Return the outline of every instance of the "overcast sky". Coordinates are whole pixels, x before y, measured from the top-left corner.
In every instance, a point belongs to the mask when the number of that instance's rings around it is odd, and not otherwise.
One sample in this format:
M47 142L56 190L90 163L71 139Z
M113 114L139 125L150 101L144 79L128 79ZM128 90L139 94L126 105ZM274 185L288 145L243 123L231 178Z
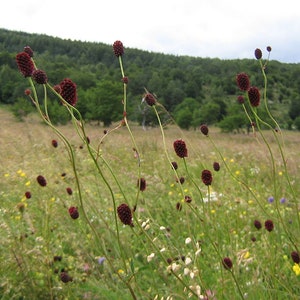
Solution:
M28 0L24 1L16 0L2 1L0 7L0 28L22 31L30 33L40 33L68 39L97 42L112 44L116 40L121 40L126 47L170 54L227 59L244 58L253 58L254 48L261 48L266 57L265 46L272 46L271 59L287 62L300 63L300 17L299 0L286 0L282 1L266 0L253 0L249 1L233 0L156 0L149 1L137 0L86 0L82 1L60 0Z

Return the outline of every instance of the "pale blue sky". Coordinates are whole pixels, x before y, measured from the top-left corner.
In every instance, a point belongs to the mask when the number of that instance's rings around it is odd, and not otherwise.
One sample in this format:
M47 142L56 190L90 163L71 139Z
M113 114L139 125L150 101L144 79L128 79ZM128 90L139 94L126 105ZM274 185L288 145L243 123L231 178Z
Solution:
M187 55L203 57L216 57L224 59L241 58L253 58L254 49L258 47L265 53L266 46L272 46L271 59L287 62L300 63L300 11L298 7L299 0L272 1L256 0L247 1L233 0L154 0L150 1L136 0L115 0L111 1L87 0L83 1L57 0L48 1L32 0L10 0L1 2L0 11L0 28L43 34L76 40L99 42L111 44L116 40L121 40L125 47L136 48L150 51L181 55Z

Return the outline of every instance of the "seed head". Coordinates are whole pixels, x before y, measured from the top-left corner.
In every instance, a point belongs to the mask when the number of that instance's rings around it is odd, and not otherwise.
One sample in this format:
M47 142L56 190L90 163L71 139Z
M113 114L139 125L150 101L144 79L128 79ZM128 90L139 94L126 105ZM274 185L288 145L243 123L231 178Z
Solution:
M40 186L45 187L47 184L46 179L41 175L40 174L37 178L37 182L38 182Z
M188 155L188 153L185 142L182 140L176 140L175 142L174 140L173 146L176 154L181 158L187 157Z
M145 191L146 187L146 180L144 178L140 178L139 180L138 178L137 185L140 190L141 191Z
M72 206L67 210L69 211L69 215L70 215L72 219L77 219L79 216L78 208L73 206Z
M33 79L36 83L41 84L46 84L48 80L46 73L42 70L37 69L33 71L32 76Z
M241 73L237 74L236 78L237 86L238 86L240 90L245 91L247 91L250 87L250 83L249 76L245 73Z
M77 101L77 96L76 85L71 79L65 78L60 84L60 94L64 100L70 104L70 105L75 106Z
M25 52L20 52L22 53L18 53L16 57L16 62L19 70L25 78L26 77L30 77L32 74L34 70L34 65L32 60L31 59L30 55Z
M265 229L270 232L274 229L274 224L272 220L266 220L265 223Z
M212 178L212 174L211 171L207 170L203 170L202 173L201 178L203 183L208 186L211 185L213 177Z
M300 257L298 252L297 251L293 251L292 253L291 251L291 257L294 262L294 263L299 264L300 262Z
M151 106L155 105L156 101L155 97L150 93L146 93L144 96L143 100L150 106Z
M23 50L25 52L31 57L33 57L33 51L30 46L25 46Z
M124 49L123 45L121 41L118 40L114 42L113 46L113 50L116 57L122 56L124 53Z
M262 225L260 221L258 220L254 220L254 223L253 223L256 228L257 230L258 228L258 230L262 228Z
M132 222L132 213L129 207L125 202L117 207L117 213L119 217L119 218L124 225L129 225L133 227L134 226Z
M259 106L260 102L260 93L258 88L256 87L250 87L248 91L248 95L250 103L253 107L255 107Z
M224 257L222 263L224 267L224 268L228 270L232 269L233 264L231 259L229 257L225 257L225 259Z
M200 130L203 135L207 136L209 131L207 125L203 124L200 126Z
M262 58L262 53L261 49L257 48L256 48L254 52L256 59L258 60Z

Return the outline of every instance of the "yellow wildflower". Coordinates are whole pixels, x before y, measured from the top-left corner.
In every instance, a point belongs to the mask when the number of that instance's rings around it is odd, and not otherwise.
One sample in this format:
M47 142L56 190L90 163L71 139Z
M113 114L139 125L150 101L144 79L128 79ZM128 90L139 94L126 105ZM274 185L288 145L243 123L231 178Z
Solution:
M293 270L297 277L298 276L300 275L300 268L299 264L295 263L292 269L293 269Z

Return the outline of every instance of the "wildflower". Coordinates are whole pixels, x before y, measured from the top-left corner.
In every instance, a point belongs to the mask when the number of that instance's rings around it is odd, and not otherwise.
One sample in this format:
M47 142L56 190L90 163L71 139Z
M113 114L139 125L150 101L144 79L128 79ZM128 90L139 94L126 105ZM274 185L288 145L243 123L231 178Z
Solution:
M272 220L266 220L265 223L265 229L270 232L274 229L274 224Z
M213 177L212 178L212 174L211 171L207 170L203 170L202 173L201 178L203 183L208 186L211 185Z
M118 40L114 42L113 46L113 50L116 57L122 56L124 54L124 50L123 43L120 41Z
M253 107L255 107L259 106L260 102L260 93L258 88L256 87L250 87L248 91L248 95L250 103Z
M72 195L73 193L72 189L69 187L67 187L66 190L69 195Z
M179 202L177 202L176 207L177 210L180 211L182 210L182 204Z
M239 95L237 98L237 100L239 104L243 104L245 102L244 97L245 96Z
M173 146L175 151L178 157L179 156L181 158L187 157L188 155L188 154L185 142L182 140L176 140L175 142L174 140Z
M31 197L31 192L30 191L26 191L25 194L26 199L30 199Z
M151 260L155 257L155 253L151 253L151 254L147 256L147 262L153 261Z
M46 179L41 175L40 174L37 178L37 182L38 182L40 186L45 187L47 184Z
M213 164L213 168L215 171L219 171L220 169L220 164L218 162L214 162Z
M46 84L48 80L47 76L45 72L45 71L37 69L33 71L32 76L33 79L36 83L41 84Z
M126 225L134 226L132 222L132 213L129 207L125 202L117 207L117 212L120 219L123 224Z
M177 162L173 161L172 163L171 161L171 164L174 170L177 170L178 169L178 165Z
M122 82L125 84L128 84L128 80L129 81L127 76L125 76L122 78Z
M62 282L67 283L73 281L72 277L69 276L67 272L63 271L60 273L60 278Z
M178 183L183 184L185 182L185 178L183 176L179 178L179 179L180 180L176 179L176 182L180 182Z
M300 275L300 268L299 264L295 263L292 269L293 269L293 270L297 277L298 276Z
M200 126L200 130L203 135L207 136L209 131L207 125L203 124Z
M30 55L25 52L20 52L22 53L18 53L16 57L16 62L19 70L25 78L26 77L30 77L32 74L34 70L34 65L32 60L31 59Z
M233 264L232 263L231 259L229 257L225 257L224 259L223 257L222 263L225 269L229 270L232 269Z
M272 196L268 197L268 201L269 203L273 203L274 202L274 198L275 197Z
M249 77L246 73L241 73L237 74L236 78L237 86L238 86L240 90L245 91L249 90L250 86L250 82Z
M271 52L272 49L271 46L267 46L266 48L268 52Z
M59 145L58 144L57 140L52 140L51 143L54 148L55 148Z
M29 96L31 94L31 90L29 89L25 89L24 93L25 93L26 96Z
M77 219L79 216L78 208L73 206L71 206L68 210L69 214L72 219Z
M141 192L145 191L146 187L146 180L144 178L140 178L139 180L138 178L137 185L139 187L140 191L143 191Z
M283 204L286 202L286 198L283 197L280 199L280 203Z
M262 228L262 225L260 221L259 220L255 220L254 222L254 226L255 226L257 230L258 228L258 230Z
M31 57L33 57L33 51L30 46L25 46L23 50L25 52Z
M146 93L144 96L143 100L141 101L145 101L149 106L151 106L155 105L156 101L155 97L150 93Z
M72 82L72 80L67 78L60 82L60 94L64 100L70 104L70 105L75 106L77 99L76 84Z
M294 263L299 264L300 262L300 257L298 252L297 251L293 251L292 253L291 251L291 257L294 262Z
M190 196L186 195L184 199L186 203L191 203L192 202L192 198Z
M254 52L256 59L258 60L262 58L262 53L261 49L257 48L256 48Z
M103 265L104 261L105 261L105 257L99 257L97 260L99 265Z

